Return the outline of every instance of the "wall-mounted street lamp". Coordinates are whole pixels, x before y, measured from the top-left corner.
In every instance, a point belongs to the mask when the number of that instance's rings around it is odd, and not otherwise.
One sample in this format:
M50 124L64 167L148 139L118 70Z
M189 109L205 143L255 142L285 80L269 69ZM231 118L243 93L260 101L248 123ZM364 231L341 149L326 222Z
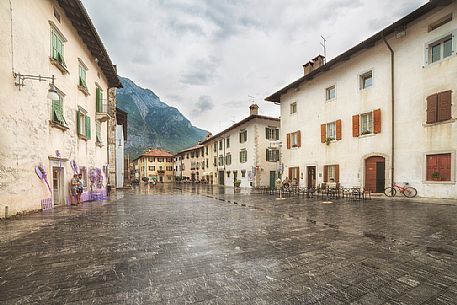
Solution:
M25 84L24 81L27 80L31 80L44 81L51 80L50 87L48 91L47 98L53 100L59 100L59 96L54 84L55 78L53 74L51 77L38 75L26 75L19 73L14 73L13 75L15 79L15 85L19 87L19 91Z

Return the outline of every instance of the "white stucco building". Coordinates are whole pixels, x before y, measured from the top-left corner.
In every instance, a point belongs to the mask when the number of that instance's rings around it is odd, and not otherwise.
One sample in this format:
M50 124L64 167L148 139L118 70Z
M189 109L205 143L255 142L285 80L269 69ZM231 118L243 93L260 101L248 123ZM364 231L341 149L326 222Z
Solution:
M254 187L274 185L274 181L278 178L279 151L278 147L279 133L279 119L265 116L258 114L258 106L254 104L250 106L250 115L244 119L221 132L200 143L205 147L204 152L205 153L204 160L205 169L203 173L203 178L211 184L219 185L234 186L236 181L239 181L241 187Z
M1 97L0 120L2 124L0 131L0 218L26 211L51 208L55 205L63 205L69 203L70 180L75 172L83 173L84 187L83 200L87 200L96 194L104 197L105 187L109 183L110 163L114 169L114 151L107 150L114 145L115 105L115 90L120 84L116 71L85 9L79 0L14 0L0 2L0 20L2 25L0 29L0 81ZM50 89L55 92L51 100L46 97ZM47 184L42 174L44 169L47 176Z
M288 144L283 146L282 154L288 176L298 178L301 186L314 186L333 179L346 187L361 186L374 192L380 192L393 181L402 185L405 181L417 189L420 197L457 198L456 172L457 126L455 120L457 113L455 102L457 86L457 39L457 1L432 0L408 15L342 54L326 63L323 57L319 56L303 66L304 76L265 99L279 104L281 108L281 142Z

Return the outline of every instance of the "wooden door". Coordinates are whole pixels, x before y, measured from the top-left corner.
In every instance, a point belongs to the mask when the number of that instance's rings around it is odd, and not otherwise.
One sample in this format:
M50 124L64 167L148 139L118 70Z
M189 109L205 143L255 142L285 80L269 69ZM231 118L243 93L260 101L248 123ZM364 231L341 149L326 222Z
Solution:
M365 162L365 189L370 191L374 193L383 193L385 186L385 158L380 156L374 156L366 159Z
M310 187L315 187L316 185L316 167L314 166L308 166L307 169L307 186Z

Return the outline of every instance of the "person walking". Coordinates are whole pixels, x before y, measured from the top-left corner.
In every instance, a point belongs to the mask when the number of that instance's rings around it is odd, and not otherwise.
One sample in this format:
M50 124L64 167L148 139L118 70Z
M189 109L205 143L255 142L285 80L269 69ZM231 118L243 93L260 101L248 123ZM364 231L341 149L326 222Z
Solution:
M79 205L81 202L81 196L83 192L83 183L82 174L79 174L78 176L78 180L77 197L77 201Z
M80 200L80 194L78 193L78 189L80 182L80 181L77 174L75 173L73 176L73 177L70 182L71 186L71 205L74 205L79 204Z

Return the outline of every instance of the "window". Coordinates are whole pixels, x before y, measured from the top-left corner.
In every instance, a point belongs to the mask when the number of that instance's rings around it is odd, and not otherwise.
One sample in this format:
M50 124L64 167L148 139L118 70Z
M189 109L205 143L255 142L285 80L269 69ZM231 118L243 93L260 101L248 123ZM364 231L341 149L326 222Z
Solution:
M58 30L54 28L53 27L51 31L52 49L51 59L58 61L57 62L64 67L66 67L65 61L64 58L64 44L65 40L62 36L58 31Z
M220 140L219 143L219 150L222 150L223 148L223 140Z
M372 112L363 114L360 115L361 123L361 135L372 134L373 132L373 119Z
M289 149L295 147L301 147L301 131L297 131L289 134L287 134L287 148Z
M155 171L155 166L149 166L149 171Z
M324 182L339 182L339 165L325 165L324 168Z
M101 123L102 122L96 121L96 143L100 145L102 144L101 131Z
M230 140L229 136L226 140L226 148L229 148L230 146Z
M240 133L240 143L243 143L247 141L247 130L241 130Z
M217 152L217 143L218 142L214 143L213 147L214 147L213 151L216 152Z
M279 129L274 127L266 127L266 139L269 140L279 140Z
M103 93L102 89L98 86L97 85L96 92L96 112L101 113L105 112L103 108Z
M331 100L336 98L336 88L335 86L331 86L331 87L326 88L326 101Z
M159 157L158 160L158 162L164 162L164 158Z
M186 159L189 159L189 153L186 154Z
M433 42L428 45L428 62L429 64L437 62L448 57L452 55L454 51L453 48L453 37L452 35L448 35L448 36Z
M195 156L195 152L193 151L191 151L191 158L194 158Z
M245 178L246 172L246 170L241 170L241 177L244 178Z
M224 164L224 156L220 155L218 161L218 166L223 166Z
M231 165L231 154L227 154L225 158L225 164L227 165Z
M227 171L227 178L231 177L230 176L230 171Z
M353 115L352 120L353 137L358 137L361 135L372 134L376 134L381 133L381 109L377 109L369 113ZM339 135L338 124L338 120L337 123L337 140Z
M200 152L198 149L195 153L197 158L199 157Z
M209 164L208 166L208 159L206 159L206 166L208 169Z
M428 30L430 32L434 30L451 21L452 21L452 13L451 13L447 15L433 23L429 25Z
M279 161L279 150L277 149L266 149L266 161L273 162Z
M82 176L82 183L84 188L87 187L87 168L85 167L80 167L80 173Z
M206 155L208 155L208 145L207 147L206 145L205 150Z
M247 162L247 151L245 150L241 150L240 153L240 163L244 163Z
M217 164L217 158L215 155L213 161L213 166L216 166Z
M360 89L365 89L372 86L373 82L373 77L371 69L370 71L365 73L361 75L360 76Z
M332 122L327 124L326 135L327 133L327 139L335 140L336 138L336 122Z
M427 118L426 123L429 124L446 121L452 119L452 91L444 91L427 97Z
M153 157L149 157L149 162L154 162L155 160L155 158Z
M87 116L87 112L84 109L80 108L77 112L77 133L80 137L84 139L89 140L91 139L91 121L89 116Z
M289 167L288 174L289 179L293 182L293 181L298 182L300 173L300 171L299 167Z
M172 162L172 158L167 158L166 161L168 162Z
M53 100L52 103L52 114L51 119L52 117L52 122L56 123L63 126L66 126L66 122L64 117L63 106L63 98L62 94L59 93L59 99L57 100Z
M294 102L290 104L290 114L293 114L297 112L297 104L298 103Z
M86 75L87 69L80 60L79 69L79 86L86 90L86 91L88 90L86 80Z
M54 8L53 14L54 12L54 17L56 18L58 22L61 22L61 17L58 11Z
M426 181L451 181L451 153L447 153L445 154L433 154L426 156Z

